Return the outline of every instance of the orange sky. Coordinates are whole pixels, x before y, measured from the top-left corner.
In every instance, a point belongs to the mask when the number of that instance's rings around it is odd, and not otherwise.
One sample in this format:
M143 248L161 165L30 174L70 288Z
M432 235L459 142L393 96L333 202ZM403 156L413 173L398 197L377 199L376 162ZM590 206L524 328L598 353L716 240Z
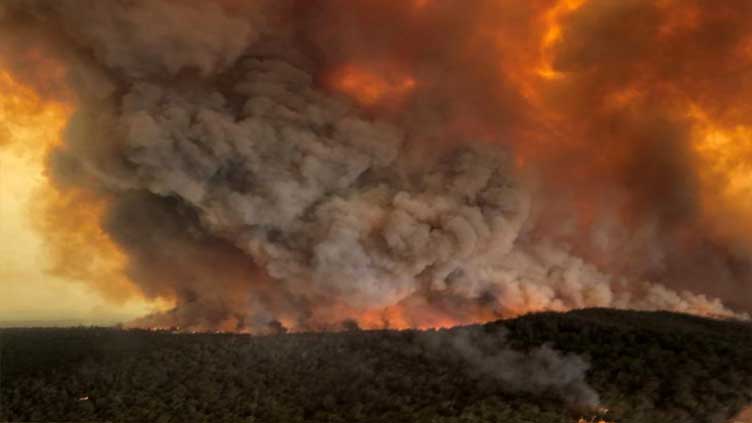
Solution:
M536 217L536 232L569 245L587 262L636 280L646 277L677 283L672 288L701 292L750 307L752 296L738 294L737 282L749 280L749 274L738 276L736 261L752 252L749 224L752 213L752 124L748 107L752 42L744 17L752 13L741 1L713 9L698 0L599 2L585 0L483 1L460 7L423 0L410 2L362 1L351 10L332 3L294 11L297 18L317 24L305 37L322 52L319 73L325 88L351 98L368 115L396 121L419 143L455 137L504 142L514 149L516 163L536 174L546 206ZM64 319L104 322L133 318L168 305L144 301L125 270L138 268L105 233L100 221L111 197L94 192L90 185L73 182L59 193L45 173L45 154L57 141L75 105L40 98L49 80L56 83L69 70L25 43L32 38L19 28L7 58L28 55L26 66L7 66L19 80L40 71L40 94L22 86L0 67L0 237L0 321ZM140 288L153 297L173 292L162 271L149 280L139 279ZM143 72L141 55L101 64L103 70ZM153 45L136 44L121 49L151 57ZM187 28L173 34L188 45L195 42L195 30ZM705 282L722 274L707 263L728 269L728 284ZM647 238L635 240L610 226L622 226ZM248 288L227 278L227 287ZM571 230L560 223L572 217ZM344 26L358 30L345 36ZM163 289L147 290L150 285L164 285Z
M34 194L44 189L49 189L44 172L44 155L48 146L57 140L69 113L63 105L44 102L31 91L19 85L6 74L0 71L0 237L3 241L0 246L0 324L16 321L73 321L82 323L103 324L130 319L152 311L156 305L136 298L114 303L102 297L101 292L71 277L60 276L50 271L54 261L41 235L34 229L31 218Z

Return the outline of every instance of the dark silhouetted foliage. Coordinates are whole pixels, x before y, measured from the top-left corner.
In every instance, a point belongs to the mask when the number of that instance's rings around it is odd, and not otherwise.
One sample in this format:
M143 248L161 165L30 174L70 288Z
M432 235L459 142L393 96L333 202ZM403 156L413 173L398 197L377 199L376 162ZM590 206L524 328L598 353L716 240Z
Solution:
M450 337L455 329L425 333L418 331L350 331L335 333L312 333L253 336L233 334L188 334L102 328L76 328L68 329L7 329L0 331L2 346L0 421L251 422L530 422L575 422L588 411L569 406L555 395L512 393L497 380L467 369L469 364L424 340L434 334ZM541 313L475 327L491 335L506 327L508 346L524 351L546 344L560 351L580 354L592 363L586 380L601 396L602 404L610 409L603 417L610 421L643 423L660 422L722 422L752 399L752 327L748 323L718 321L677 314L590 309L566 313Z

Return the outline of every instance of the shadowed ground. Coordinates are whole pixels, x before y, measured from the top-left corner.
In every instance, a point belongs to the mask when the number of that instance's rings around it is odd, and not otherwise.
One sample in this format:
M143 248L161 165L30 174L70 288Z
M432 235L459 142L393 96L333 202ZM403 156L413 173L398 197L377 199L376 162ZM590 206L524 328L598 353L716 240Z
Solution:
M97 328L59 329L7 329L0 331L2 346L2 373L0 421L91 421L322 422L553 422L572 423L579 419L625 423L726 423L752 400L752 333L747 323L714 320L663 312L654 313L592 309L565 313L541 313L469 328L477 335L471 343L489 359L504 351L536 352L544 343L564 354L574 354L590 362L585 381L600 395L601 405L609 410L602 414L573 405L555 389L523 393L511 381L494 374L509 369L480 366L477 354L471 358L452 347L463 329L436 331L357 331L254 336L231 334L190 334Z

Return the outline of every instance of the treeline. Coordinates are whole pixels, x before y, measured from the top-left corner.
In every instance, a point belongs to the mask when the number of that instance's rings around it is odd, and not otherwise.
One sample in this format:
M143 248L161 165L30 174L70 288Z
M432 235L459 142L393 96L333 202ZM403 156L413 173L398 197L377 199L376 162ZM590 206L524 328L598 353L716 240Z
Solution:
M188 334L95 328L57 329L9 329L1 330L0 421L297 422L576 422L580 416L603 418L615 422L673 422L690 423L723 422L752 400L752 333L747 323L725 322L668 313L651 313L593 309L560 314L544 313L473 327L440 331L360 331L252 336L228 334ZM533 357L543 344L564 354L554 363L571 363L578 355L590 363L585 382L600 395L601 404L610 410L602 414L572 401L560 385L531 390L520 389L519 374L478 366L450 346L462 330L473 343L483 340L483 355L498 352L507 360L482 360L503 365L528 353Z

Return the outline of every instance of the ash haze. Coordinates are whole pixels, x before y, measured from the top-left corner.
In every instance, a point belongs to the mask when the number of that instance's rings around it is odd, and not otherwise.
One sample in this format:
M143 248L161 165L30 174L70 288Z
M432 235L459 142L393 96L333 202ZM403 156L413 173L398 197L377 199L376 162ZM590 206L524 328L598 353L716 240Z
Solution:
M3 153L4 260L9 259L3 287L9 317L87 316L104 321L120 316L135 326L175 326L263 333L274 328L309 330L336 328L346 321L368 328L445 326L486 321L538 311L599 307L672 311L746 319L752 307L752 239L749 235L752 135L749 107L752 55L751 6L744 0L716 5L701 0L555 1L341 1L63 1L7 0L0 4L0 66L7 90L2 94L6 120L21 128L44 129L37 139L0 127Z

